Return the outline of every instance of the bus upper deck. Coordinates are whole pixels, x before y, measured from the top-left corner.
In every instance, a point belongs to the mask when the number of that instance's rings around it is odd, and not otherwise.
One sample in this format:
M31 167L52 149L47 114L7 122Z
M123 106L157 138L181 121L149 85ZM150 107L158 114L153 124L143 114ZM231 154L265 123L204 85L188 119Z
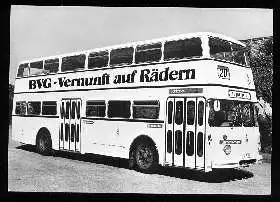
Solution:
M78 52L50 57L40 58L22 62L19 66L17 75L15 93L52 91L74 89L91 89L121 87L152 86L171 85L171 81L175 87L183 84L188 85L199 84L215 84L233 86L238 86L250 90L254 89L253 77L249 66L245 46L238 41L222 35L210 33L193 33L195 34L180 35L166 38L126 44ZM88 72L86 78L83 73L84 71ZM189 80L186 82L180 82L183 80ZM19 78L27 78L28 82L24 79Z

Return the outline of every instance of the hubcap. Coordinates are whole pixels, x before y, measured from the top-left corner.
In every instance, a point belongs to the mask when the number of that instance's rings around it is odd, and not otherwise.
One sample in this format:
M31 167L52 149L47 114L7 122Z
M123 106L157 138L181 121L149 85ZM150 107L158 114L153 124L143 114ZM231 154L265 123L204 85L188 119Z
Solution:
M137 159L138 165L142 168L147 168L152 165L153 159L153 155L151 149L147 147L142 147L138 150L137 155Z
M39 147L41 151L44 151L45 149L45 143L42 137L39 141Z

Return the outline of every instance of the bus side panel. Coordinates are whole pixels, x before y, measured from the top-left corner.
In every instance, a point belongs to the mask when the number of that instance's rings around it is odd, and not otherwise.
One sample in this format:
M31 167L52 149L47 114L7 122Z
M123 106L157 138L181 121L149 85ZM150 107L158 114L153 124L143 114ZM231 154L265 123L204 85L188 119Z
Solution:
M162 123L162 128L148 128L147 125L149 123L137 122L117 121L89 120L83 120L82 125L82 153L91 153L110 156L115 157L125 158L129 159L129 150L132 143L138 136L142 135L146 135L150 137L155 143L157 147L159 154L159 159L160 163L163 163L164 155L164 129Z
M118 125L117 121L97 120L84 119L82 122L82 129L81 138L82 144L81 149L81 153L91 153L116 157L126 158L127 148L125 148L122 144L118 142L117 137L118 136L120 135L118 131Z
M13 116L12 133L12 139L21 143L35 145L36 143L36 137L40 129L44 127L47 128L51 135L52 143L52 148L56 150L58 150L58 137L58 129L59 125L58 120L57 118L34 117L27 117Z
M258 148L260 139L259 128L257 127L246 127L244 128L245 132L245 136L246 135L244 139L244 147L242 155L242 159L244 160L251 159L255 159L259 160L262 158L259 153Z
M13 116L12 119L12 140L22 143L27 144L33 144L33 142L26 138L25 131L28 123L26 117L17 116Z

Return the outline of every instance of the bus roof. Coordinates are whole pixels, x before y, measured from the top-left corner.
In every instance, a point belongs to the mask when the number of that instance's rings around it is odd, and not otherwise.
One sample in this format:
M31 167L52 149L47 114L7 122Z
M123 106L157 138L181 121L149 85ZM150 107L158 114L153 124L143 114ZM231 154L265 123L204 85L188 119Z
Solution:
M197 32L193 33L183 34L178 35L174 35L167 37L158 38L154 39L141 41L126 43L98 48L83 50L61 54L49 56L40 57L21 61L20 64L33 62L42 60L53 59L68 56L83 54L85 54L93 52L103 51L120 48L138 46L136 45L141 45L153 43L157 43L167 41L177 40L182 39L194 37L201 37L206 36L211 37L209 36L220 38L240 45L245 46L245 44L235 39L225 35L216 33L208 32Z

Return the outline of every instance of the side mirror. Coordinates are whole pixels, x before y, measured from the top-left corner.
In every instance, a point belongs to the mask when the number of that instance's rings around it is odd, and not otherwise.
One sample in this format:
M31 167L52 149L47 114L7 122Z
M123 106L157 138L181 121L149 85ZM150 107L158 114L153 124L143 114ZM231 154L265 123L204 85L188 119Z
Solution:
M214 111L220 111L220 101L218 100L214 100L214 104L213 102L214 106Z

